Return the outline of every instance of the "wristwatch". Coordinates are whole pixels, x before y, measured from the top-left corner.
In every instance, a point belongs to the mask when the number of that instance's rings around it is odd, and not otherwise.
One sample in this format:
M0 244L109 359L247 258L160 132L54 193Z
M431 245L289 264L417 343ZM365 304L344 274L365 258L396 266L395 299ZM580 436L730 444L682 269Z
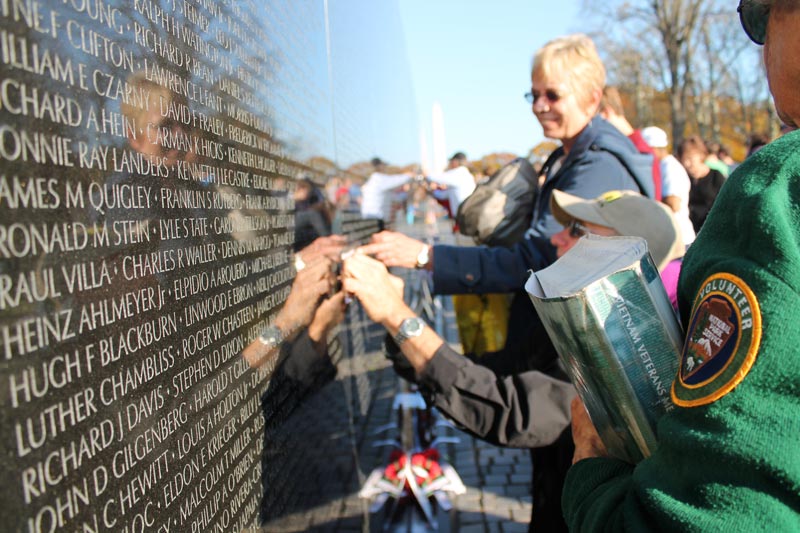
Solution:
M295 254L294 263L295 269L298 273L299 272L304 269L306 265L302 258L300 254Z
M421 269L425 267L428 263L430 258L430 245L425 244L422 249L419 253L417 257L416 268Z
M259 336L259 341L270 350L280 345L284 340L283 334L277 326L272 325L265 328Z
M398 346L410 338L420 336L425 327L425 322L419 317L405 318L401 323L398 333L394 336L394 340Z

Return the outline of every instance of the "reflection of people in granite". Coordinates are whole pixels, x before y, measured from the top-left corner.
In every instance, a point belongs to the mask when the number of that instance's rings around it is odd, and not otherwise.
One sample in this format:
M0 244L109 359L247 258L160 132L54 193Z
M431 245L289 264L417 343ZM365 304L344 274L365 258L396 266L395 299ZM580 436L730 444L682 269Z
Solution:
M329 294L334 282L332 271L332 261L324 255L317 258L300 271L295 278L290 292L283 306L276 316L274 322L263 331L258 339L251 343L243 352L243 356L252 369L261 369L270 364L276 364L275 357L283 354L285 345L305 345L321 352L329 329L324 321L324 312L320 317L320 321L315 322L316 312L323 302L324 295ZM324 301L326 305L330 305L331 298ZM336 299L342 299L336 294Z
M107 456L114 461L102 463L112 477L105 497L119 489L120 497L93 502L103 507L107 528L116 523L116 529L130 529L134 515L123 501L142 476L152 480L152 484L142 487L137 498L152 514L161 495L161 488L173 479L175 464L179 457L176 433L167 434L163 428L175 421L185 424L193 408L190 390L180 390L182 382L172 380L186 355L182 353L181 344L186 338L179 325L185 302L175 303L169 292L177 273L174 250L181 240L164 240L159 233L159 221L183 214L162 208L160 189L174 179L174 169L180 160L194 157L188 143L167 145L163 140L167 135L188 135L182 126L162 116L158 111L163 102L177 101L179 97L167 89L145 79L141 72L128 77L127 84L146 97L135 105L133 99L121 103L116 110L114 100L104 100L97 112L98 120L117 121L125 138L98 134L97 141L87 143L85 156L95 163L78 177L85 198L86 212L78 214L90 220L94 250L71 260L74 273L81 262L91 261L108 269L109 282L100 289L76 291L74 309L93 313L92 326L78 331L80 344L108 346L102 355L103 372L87 387L96 394L97 419L115 420L114 442L108 445ZM151 516L158 523L166 523L165 515L176 512L178 503ZM138 464L120 466L129 453L133 453ZM163 441L140 447L155 434L160 434Z
M102 214L109 230L113 230L113 224L132 219L138 221L137 225L124 225L128 231L135 227L138 235L129 235L130 241L143 246L127 246L121 253L144 247L149 251L156 251L164 248L157 232L159 219L184 215L162 207L160 194L152 194L151 188L156 190L168 180L179 161L193 161L197 156L192 152L188 134L182 125L162 115L160 111L173 103L185 105L184 99L167 88L146 79L143 72L137 72L127 77L128 84L147 95L143 108L127 102L121 103L120 110L130 126L126 131L127 148L114 148L115 173L107 175L104 186L105 191L112 191L122 186L141 188L135 197L140 205L128 210L118 205ZM167 139L173 139L170 146L165 146Z
M298 181L295 186L294 196L295 204L295 239L294 250L302 250L317 238L330 235L333 215L330 203L325 197L322 191L307 177Z
M286 431L290 417L309 397L334 378L336 369L329 356L330 332L344 317L344 294L340 290L331 295L337 281L333 272L333 261L319 250L330 250L335 246L323 237L301 251L307 262L297 275L287 298L271 325L243 351L243 356L251 367L263 373L269 384L261 399L264 426L262 460L262 483L261 522L266 522L284 513L286 499L292 497L280 487L279 477L293 475L286 470L285 454L289 453L281 443L284 439L278 435Z
M146 156L151 163L168 168L174 167L179 160L193 161L197 156L193 152L184 126L170 118L162 115L162 111L173 106L189 106L185 98L167 88L147 79L142 71L130 75L127 80L128 85L145 92L148 96L145 109L129 103L121 102L121 112L132 123L133 130L127 130L127 141L131 148ZM172 135L173 147L164 146L164 141ZM183 134L186 143L175 140Z

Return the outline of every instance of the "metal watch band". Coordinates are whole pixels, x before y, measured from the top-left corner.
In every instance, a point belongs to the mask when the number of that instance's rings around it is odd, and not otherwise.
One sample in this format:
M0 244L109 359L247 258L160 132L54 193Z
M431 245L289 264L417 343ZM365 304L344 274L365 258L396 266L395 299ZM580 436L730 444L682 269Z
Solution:
M283 334L277 326L271 325L264 329L259 336L259 341L270 349L272 349L278 346L283 342L284 338Z
M425 323L420 317L411 317L403 320L397 334L394 336L394 340L398 346L410 338L420 336L425 327Z

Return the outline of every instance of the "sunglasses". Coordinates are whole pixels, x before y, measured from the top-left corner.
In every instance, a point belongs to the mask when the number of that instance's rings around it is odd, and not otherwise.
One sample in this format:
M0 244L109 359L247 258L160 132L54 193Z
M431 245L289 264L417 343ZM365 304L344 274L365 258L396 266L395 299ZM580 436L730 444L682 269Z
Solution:
M753 0L741 0L737 9L743 29L749 38L755 43L759 45L763 45L765 41L767 24L770 12L770 8L768 4Z
M559 101L562 97L559 93L552 89L548 89L543 92L535 91L534 90L527 92L524 96L526 100L529 104L535 103L540 97L544 96L549 103L554 103Z
M580 238L592 232L587 228L577 220L572 220L568 226L569 231L569 235L574 238Z

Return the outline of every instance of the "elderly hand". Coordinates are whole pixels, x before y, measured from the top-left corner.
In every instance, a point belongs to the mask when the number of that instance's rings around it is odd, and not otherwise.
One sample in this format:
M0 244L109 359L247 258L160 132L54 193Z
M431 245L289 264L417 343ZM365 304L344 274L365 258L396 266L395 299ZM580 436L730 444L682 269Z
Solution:
M358 252L343 262L343 286L345 291L353 294L358 298L368 315L373 321L386 325L390 318L398 316L404 311L408 309L402 298L402 286L397 284L398 278L389 274L384 264Z
M387 266L391 267L396 266L411 268L416 267L418 256L426 244L420 241L404 235L398 232L390 231L384 231L372 236L371 243L359 248L362 253L373 256Z
M309 337L316 343L327 341L327 335L333 327L342 322L345 315L344 291L340 291L329 298L323 300L317 309L308 330Z
M305 326L309 326L316 317L321 297L329 292L334 283L334 277L331 269L332 261L324 257L319 257L315 262L297 274L294 281L290 292L283 306L275 319L274 324L280 331L283 336L284 341L291 339L298 330ZM256 339L244 349L242 355L252 368L257 368L263 365L278 353L279 346L266 346Z
M333 261L338 261L342 251L347 243L346 237L339 235L329 235L331 236L320 237L316 239L310 244L301 250L296 252L295 256L300 258L301 264L309 265L315 262L322 257L326 257Z
M605 447L596 430L580 397L576 396L571 403L572 427L572 435L575 445L575 449L573 459L573 464L583 459L594 457L604 457L608 455Z
M287 336L302 327L310 324L316 310L321 297L329 292L335 281L331 268L333 262L326 257L318 257L316 261L297 273L290 292L275 322L282 332Z

